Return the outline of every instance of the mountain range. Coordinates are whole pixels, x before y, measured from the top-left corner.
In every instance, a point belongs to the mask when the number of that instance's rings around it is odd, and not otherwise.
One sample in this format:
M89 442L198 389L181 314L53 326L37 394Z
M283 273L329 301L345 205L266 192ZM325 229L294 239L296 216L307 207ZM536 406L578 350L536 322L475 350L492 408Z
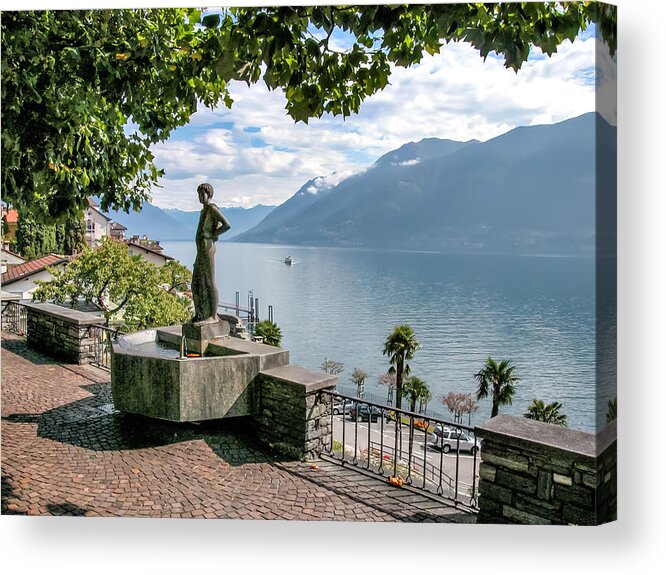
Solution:
M593 254L595 247L595 187L602 185L614 190L616 162L614 153L605 154L614 164L596 167L598 148L613 150L616 145L616 129L594 112L555 124L520 127L485 142L474 140L462 142L432 138L406 144L380 158L366 170L345 178L318 177L308 181L288 200L270 212L253 228L236 236L233 241L266 243L495 253Z
M110 210L105 214L128 229L126 236L137 235L141 236L146 235L150 238L162 241L177 240L194 240L200 212L175 209L162 209L146 201L140 212L129 212ZM238 207L228 208L223 208L223 212L232 224L232 228L223 236L223 240L228 240L243 232L252 228L276 207L274 206L258 205L247 209Z

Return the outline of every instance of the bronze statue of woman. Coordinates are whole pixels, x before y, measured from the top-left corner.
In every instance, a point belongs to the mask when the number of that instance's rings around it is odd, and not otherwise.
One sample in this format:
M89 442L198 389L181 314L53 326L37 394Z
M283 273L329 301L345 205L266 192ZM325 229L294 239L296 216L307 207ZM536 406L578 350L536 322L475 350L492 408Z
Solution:
M193 268L192 285L192 294L194 302L195 312L193 323L198 325L216 322L218 321L217 309L218 299L218 293L215 281L215 243L220 235L229 230L230 226L227 220L216 205L211 201L214 193L212 185L203 182L197 189L199 200L203 205L196 234L196 240L197 253Z

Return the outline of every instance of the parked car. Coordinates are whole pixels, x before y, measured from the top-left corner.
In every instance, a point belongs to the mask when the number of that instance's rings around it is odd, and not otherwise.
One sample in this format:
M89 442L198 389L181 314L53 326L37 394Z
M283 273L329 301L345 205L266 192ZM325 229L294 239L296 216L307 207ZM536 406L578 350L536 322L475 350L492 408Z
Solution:
M355 420L376 422L380 418L382 417L382 410L376 406L372 406L365 404L358 404L357 406L353 406L350 413L350 417Z
M472 437L464 430L455 428L443 427L438 425L430 436L429 441L432 446L441 450L445 453L458 449L461 451L468 451L473 454L480 450L480 443L477 439Z
M345 400L343 401L338 401L333 404L332 410L334 415L349 415L352 408L355 402L351 400Z

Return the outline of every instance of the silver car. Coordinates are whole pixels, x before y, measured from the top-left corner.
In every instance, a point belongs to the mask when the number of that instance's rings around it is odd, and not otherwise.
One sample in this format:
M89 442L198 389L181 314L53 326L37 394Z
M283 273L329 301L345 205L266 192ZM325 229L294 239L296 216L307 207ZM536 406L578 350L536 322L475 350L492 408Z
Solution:
M431 445L441 450L445 453L448 453L452 450L469 451L472 455L480 450L480 443L477 439L472 437L465 431L461 429L437 426L433 433L430 434L429 440Z
M334 415L349 415L355 402L351 400L346 400L344 401L338 401L334 403L332 407L332 411Z

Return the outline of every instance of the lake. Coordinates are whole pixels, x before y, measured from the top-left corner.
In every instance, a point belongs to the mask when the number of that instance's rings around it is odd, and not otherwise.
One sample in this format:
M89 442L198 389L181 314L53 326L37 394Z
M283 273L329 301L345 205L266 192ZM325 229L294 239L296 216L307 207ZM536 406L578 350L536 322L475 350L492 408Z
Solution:
M216 257L216 274L220 301L234 303L238 290L242 306L247 304L249 290L260 300L260 319L266 319L268 305L273 305L273 318L283 333L282 346L290 350L291 363L317 370L326 357L344 363L344 371L339 374L341 392L356 395L349 376L356 366L370 374L365 384L366 398L385 402L387 389L375 381L389 367L387 356L381 355L385 339L397 324L410 324L422 346L410 363L412 373L428 383L433 396L427 412L452 420L452 416L438 398L450 391L475 393L475 375L490 355L496 360L511 358L519 379L512 405L500 407L500 413L522 415L532 399L561 402L571 428L593 432L595 428L595 269L593 258L469 255L218 242ZM165 252L191 269L196 253L194 242L161 242ZM472 417L472 424L486 420L490 416L491 400L486 398ZM288 267L283 261L288 254L294 257L294 264ZM603 418L605 398L596 417Z

